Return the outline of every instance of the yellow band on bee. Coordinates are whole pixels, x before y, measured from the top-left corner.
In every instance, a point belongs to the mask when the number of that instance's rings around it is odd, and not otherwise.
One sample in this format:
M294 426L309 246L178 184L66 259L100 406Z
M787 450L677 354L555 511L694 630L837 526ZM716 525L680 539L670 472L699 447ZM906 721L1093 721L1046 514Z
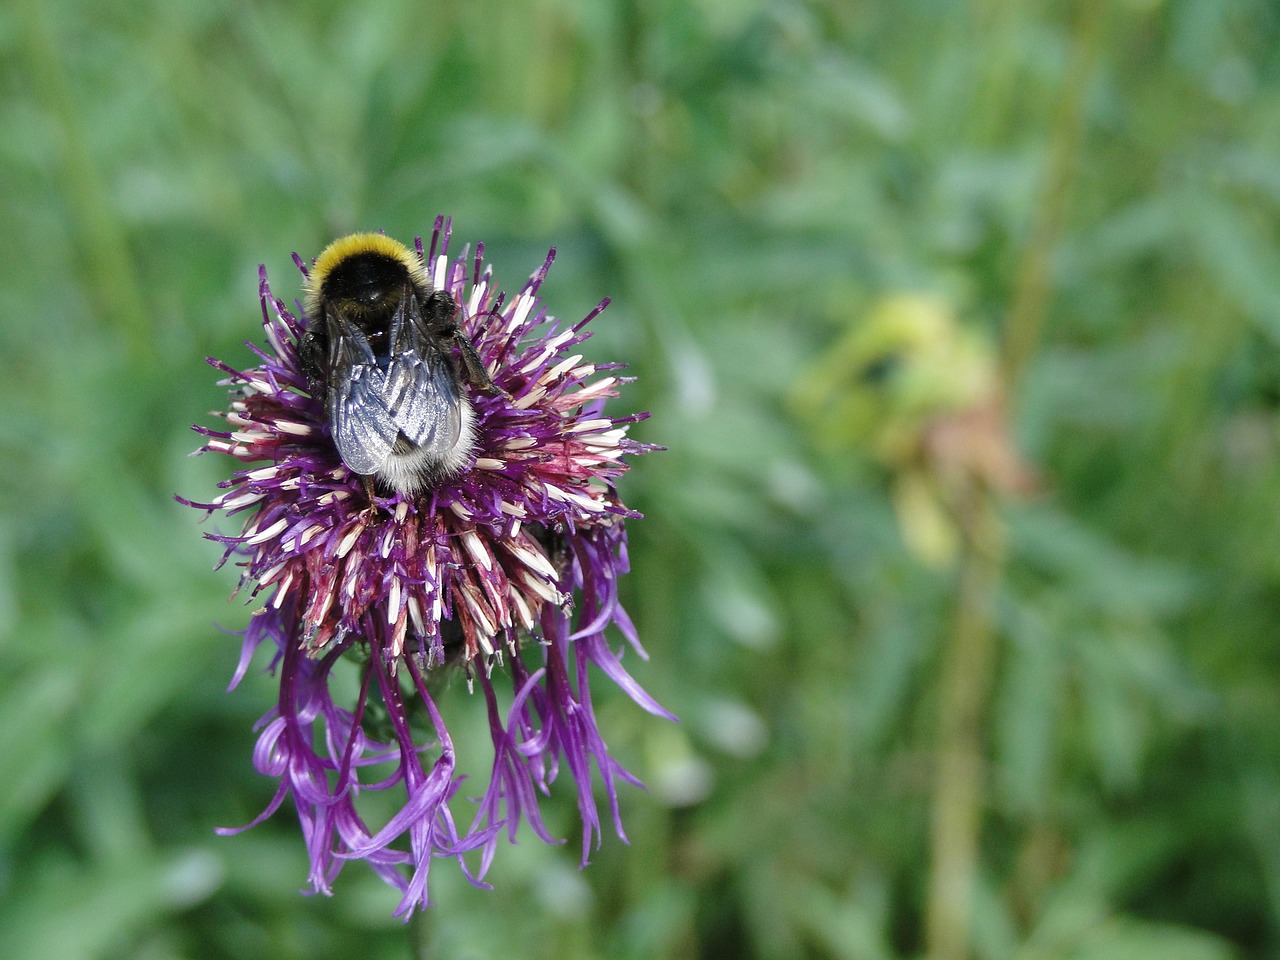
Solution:
M367 232L351 234L335 240L325 247L316 260L305 285L305 305L308 315L314 313L319 301L320 291L326 279L336 266L349 258L365 254L381 255L401 263L414 281L429 287L426 269L419 259L416 252L384 234Z
M368 253L380 254L399 261L413 274L421 274L423 268L415 252L399 242L383 234L373 233L356 233L335 240L328 245L317 258L312 273L313 282L319 283L338 263L351 256Z

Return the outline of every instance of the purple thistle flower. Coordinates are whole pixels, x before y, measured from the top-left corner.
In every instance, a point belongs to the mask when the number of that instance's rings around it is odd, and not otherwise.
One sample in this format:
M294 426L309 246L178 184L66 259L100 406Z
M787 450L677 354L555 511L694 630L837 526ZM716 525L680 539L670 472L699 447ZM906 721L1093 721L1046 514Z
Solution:
M590 336L583 330L608 301L568 328L548 316L536 296L555 250L512 300L496 291L479 243L473 257L447 258L451 222L438 217L428 251L415 244L433 287L450 293L460 306L459 323L502 395L474 395L476 444L469 468L423 493L368 498L365 483L343 464L298 356L307 325L274 297L260 268L260 293L266 342L257 367L241 372L210 358L233 391L225 432L195 427L207 440L202 450L228 454L244 464L211 503L185 502L200 509L247 516L239 535L208 535L244 568L242 583L267 599L247 628L232 689L242 680L259 645L269 642L280 683L279 703L259 722L254 767L280 781L275 797L251 827L293 798L310 856L310 887L326 894L345 861L361 858L402 894L398 916L428 904L427 877L432 857L456 857L468 878L481 886L503 832L513 841L521 820L542 840L552 842L537 803L564 767L575 781L583 828L583 864L602 835L591 766L601 777L616 831L625 840L618 811L617 782L639 783L609 752L596 723L588 678L594 665L647 711L675 720L633 680L604 636L612 623L640 657L646 656L617 595L618 577L628 569L624 520L639 516L621 503L614 488L628 456L656 448L627 438L628 425L648 415L606 416L603 404L626 379L570 351ZM491 777L468 826L460 828L450 803L459 788L452 742L426 680L432 671L461 668L480 687L495 749ZM332 669L344 657L362 664L358 699L349 709L335 703L328 688ZM362 793L395 790L404 800L382 825L369 824L361 810ZM504 710L496 686L505 671L514 692ZM410 712L428 719L430 732L414 731ZM479 850L475 871L462 857Z

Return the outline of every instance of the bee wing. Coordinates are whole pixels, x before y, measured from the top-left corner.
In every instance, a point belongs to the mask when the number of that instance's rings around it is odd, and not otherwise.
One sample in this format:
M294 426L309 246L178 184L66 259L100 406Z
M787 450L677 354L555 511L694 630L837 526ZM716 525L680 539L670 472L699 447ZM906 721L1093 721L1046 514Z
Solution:
M450 450L458 440L462 427L462 413L458 385L449 360L426 329L421 307L415 295L410 291L394 315L389 333L390 356L386 371L383 399L390 418L406 439L416 446Z
M463 417L456 379L449 361L427 330L416 297L410 292L393 315L388 337L389 349L385 363L380 365L364 333L337 310L329 314L330 378L327 406L333 438L344 463L357 474L373 475L381 471L393 454L406 452L401 437L414 448L425 447L444 452L452 449L460 437Z
M329 386L326 405L334 441L344 462L353 471L362 475L374 475L387 460L398 437L398 428L388 413L384 400L386 376L377 363L367 338L357 327L336 311L328 315L330 352L329 361Z

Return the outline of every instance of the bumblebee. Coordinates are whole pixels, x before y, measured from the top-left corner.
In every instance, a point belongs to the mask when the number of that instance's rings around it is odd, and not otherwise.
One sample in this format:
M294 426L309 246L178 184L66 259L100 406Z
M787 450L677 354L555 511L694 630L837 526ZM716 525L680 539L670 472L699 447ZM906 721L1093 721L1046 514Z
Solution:
M334 442L345 465L362 479L372 500L375 480L400 493L417 493L458 474L468 462L474 445L474 409L465 387L487 393L500 394L472 345L457 326L458 305L447 292L432 288L420 257L401 244L381 234L361 233L335 240L318 256L303 289L308 329L300 345L300 359L314 395L323 403Z

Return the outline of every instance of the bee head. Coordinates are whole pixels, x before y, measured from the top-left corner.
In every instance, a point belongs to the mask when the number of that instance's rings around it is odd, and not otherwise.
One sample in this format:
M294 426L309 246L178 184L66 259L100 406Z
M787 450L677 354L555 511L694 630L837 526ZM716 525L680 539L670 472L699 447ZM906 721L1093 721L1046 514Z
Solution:
M331 243L317 259L307 283L305 308L309 318L320 317L324 303L332 304L354 320L389 316L399 305L408 286L421 290L426 284L425 272L417 257L401 244L383 235L367 233L345 237Z
M409 275L402 262L376 253L362 253L347 258L333 267L321 286L321 298L339 306L350 315L389 314L398 306L409 280Z

